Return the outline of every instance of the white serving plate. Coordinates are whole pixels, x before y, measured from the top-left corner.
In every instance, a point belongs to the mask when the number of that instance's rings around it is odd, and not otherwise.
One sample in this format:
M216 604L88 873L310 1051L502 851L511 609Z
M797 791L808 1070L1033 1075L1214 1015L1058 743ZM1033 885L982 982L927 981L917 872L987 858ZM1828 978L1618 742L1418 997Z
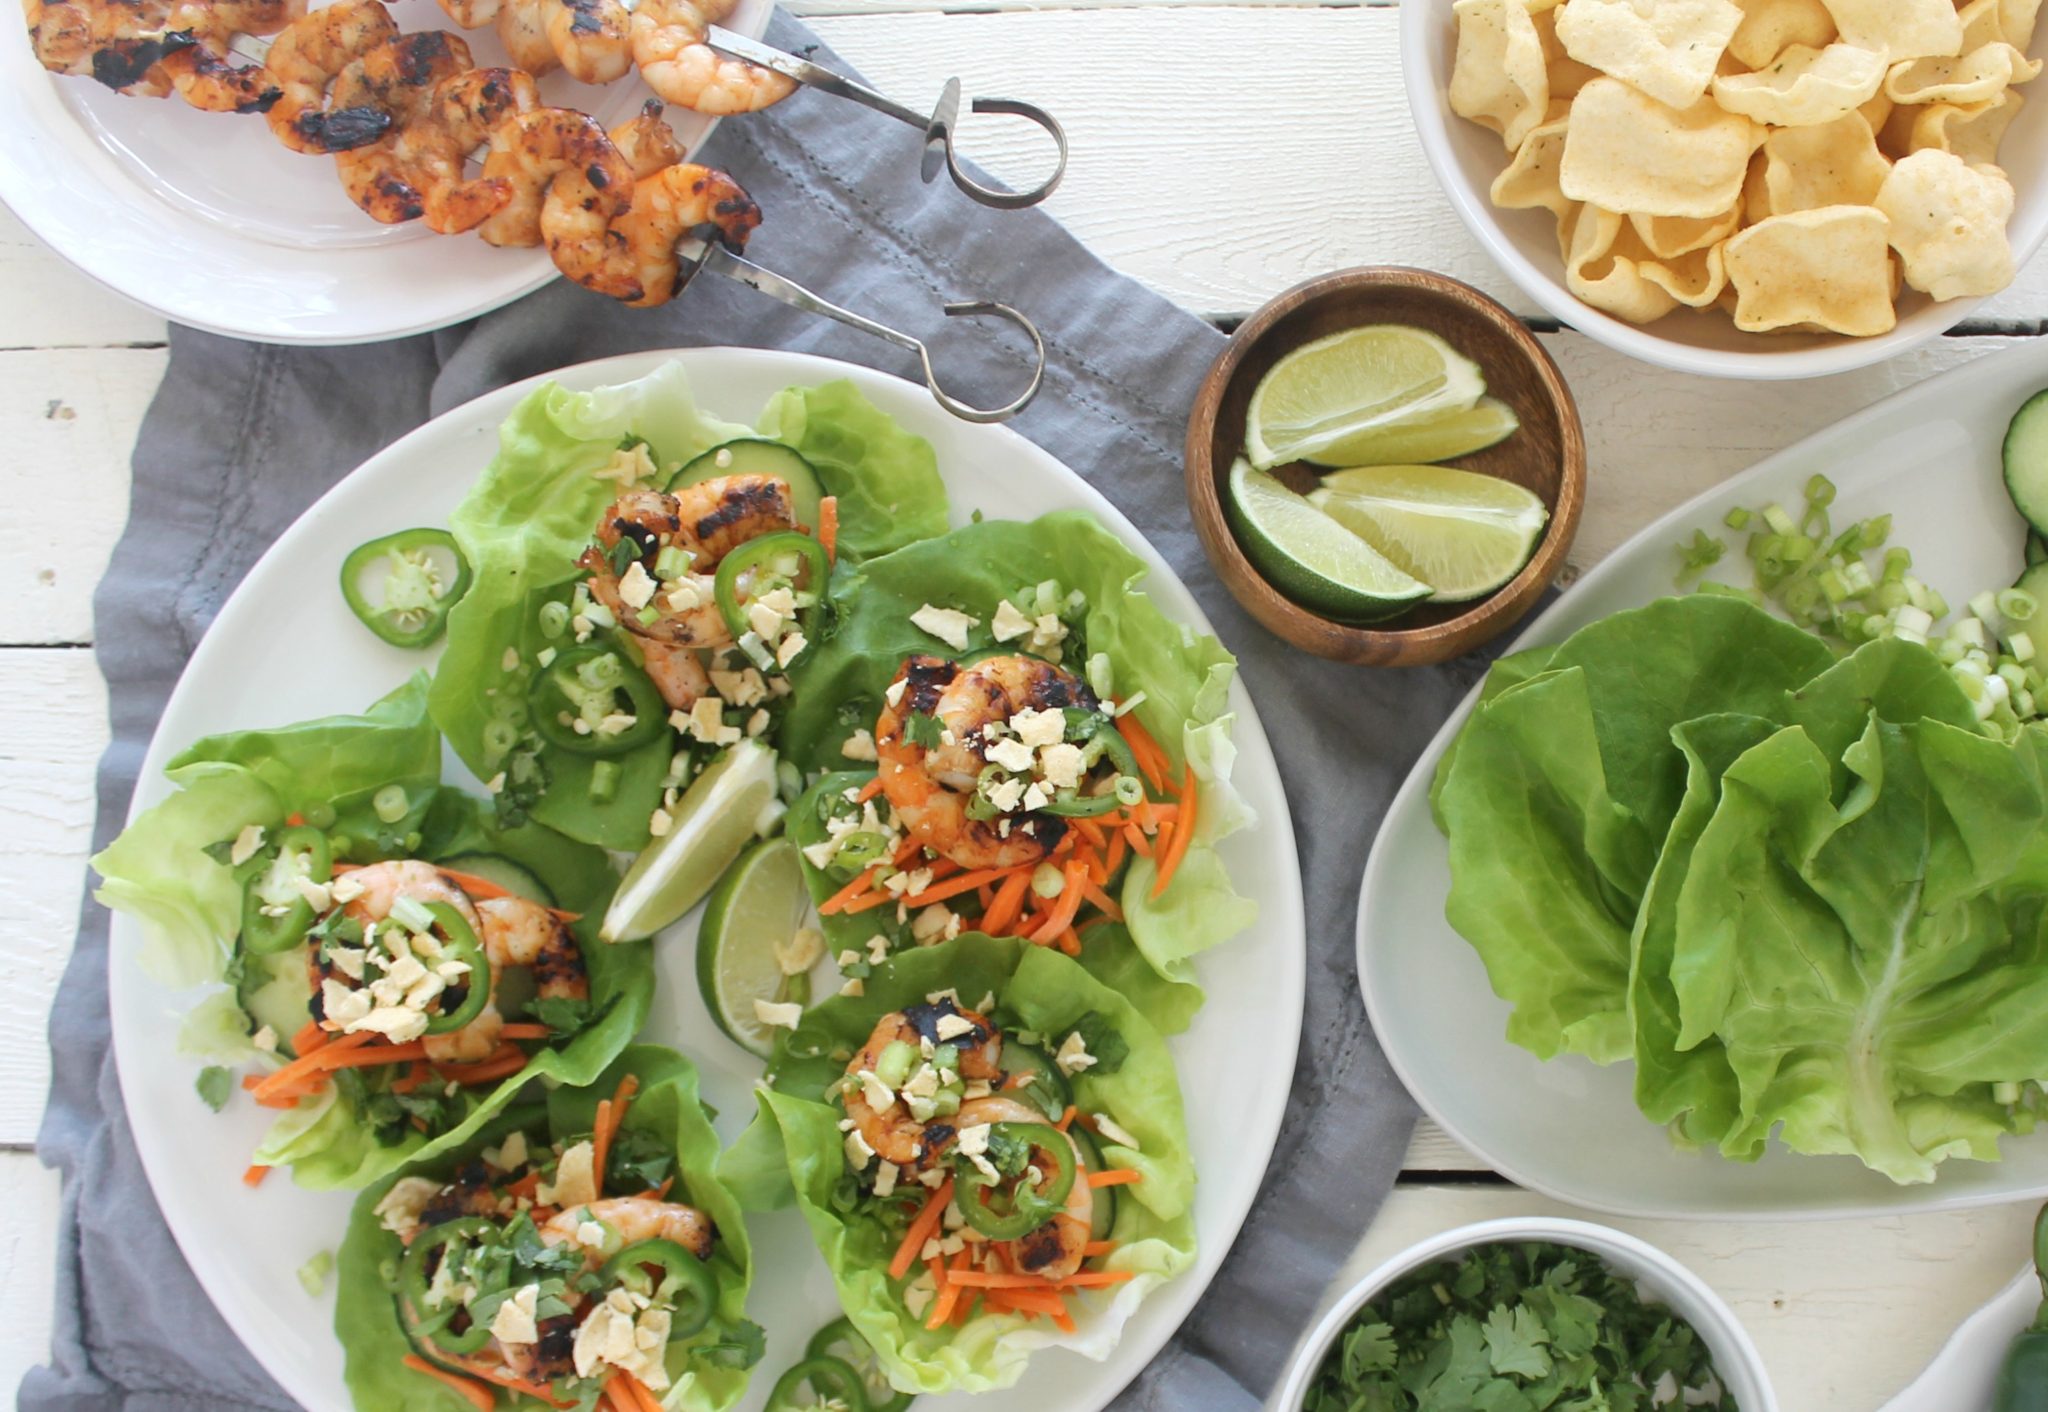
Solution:
M1557 319L1622 353L1680 371L1744 379L1810 378L1876 364L1938 336L1970 316L1986 300L1979 298L1938 303L1910 289L1899 300L1897 325L1887 334L1861 339L1829 334L1744 334L1722 310L1679 310L1649 325L1634 325L1582 303L1566 286L1553 218L1547 210L1498 210L1488 198L1491 184L1510 158L1497 134L1450 112L1447 95L1456 45L1451 0L1418 0L1401 5L1399 45L1411 113L1425 156L1460 219L1525 294ZM2025 102L2000 147L1999 163L2013 178L2017 204L2008 231L2017 267L2025 265L2048 237L2048 106L2043 91L2025 85L2020 90ZM2032 55L2048 54L2048 29L2033 40Z
M1429 815L1428 790L1437 762L1471 709L1476 689L1428 747L1389 810L1366 867L1357 919L1360 980L1378 1038L1412 1094L1443 1128L1491 1167L1528 1188L1599 1211L1649 1218L1816 1218L1952 1208L2048 1196L2048 1138L2010 1139L2001 1163L1945 1162L1931 1185L1898 1186L1851 1158L1798 1156L1775 1146L1753 1165L1680 1150L1633 1105L1630 1064L1599 1068L1576 1056L1543 1062L1503 1037L1508 1006L1493 995L1477 953L1452 930L1443 915L1449 880L1446 845ZM1981 588L2008 585L2021 569L2023 530L2003 491L1998 453L2008 421L2025 397L2048 384L2048 347L2026 347L1981 359L1877 403L1724 483L1641 531L1578 582L1517 641L1524 647L1556 642L1597 618L1673 593L1677 543L1701 527L1730 539L1730 561L1740 562L1740 542L1720 527L1727 509L1777 500L1796 506L1810 475L1824 472L1838 486L1837 523L1889 511L1896 517L1895 541L1913 550L1916 573L1958 605Z
M2031 1266L1959 1327L1915 1381L1882 1407L1878 1412L1989 1412L2000 1366L2013 1337L2025 1329L2032 1321L2042 1301L2042 1285Z
M1106 1403L1166 1342L1213 1276L1257 1193L1291 1086L1304 997L1305 923L1289 810L1268 743L1243 685L1232 684L1238 783L1260 823L1221 845L1230 872L1261 910L1255 929L1197 960L1211 1002L1172 1046L1186 1095L1192 1148L1200 1176L1194 1211L1200 1247L1194 1268L1150 1297L1102 1364L1065 1351L1041 1352L1016 1388L979 1397L920 1398L919 1406L1009 1412L1092 1412ZM429 660L382 643L360 628L334 588L342 557L363 540L410 525L442 523L496 448L498 425L538 377L455 408L372 458L308 510L256 564L207 632L171 699L146 758L131 815L165 798L164 762L198 735L268 725L363 707ZM110 962L112 1026L123 1095L147 1174L172 1230L206 1291L257 1359L309 1412L347 1412L340 1348L331 1331L332 1293L309 1299L293 1271L340 1238L352 1194L303 1192L281 1174L251 1192L238 1178L270 1115L243 1101L208 1116L191 1090L196 1062L177 1055L177 1030L192 999L159 988L137 966L138 924L115 914ZM626 355L548 375L577 389L625 381L678 358L708 411L747 421L783 386L848 378L873 402L933 444L960 523L971 510L1020 519L1067 507L1089 510L1149 563L1147 588L1170 615L1201 632L1209 625L1191 595L1127 519L1069 469L1012 431L949 418L920 387L881 373L808 355L714 348ZM760 1064L716 1031L694 977L696 911L663 933L657 948L658 990L645 1037L683 1050L696 1062L728 1143L751 1117ZM768 1329L770 1351L744 1407L759 1408L775 1375L838 1310L829 1277L798 1214L749 1218L758 1267L749 1314Z
M160 100L124 97L88 79L52 76L18 36L0 47L0 130L16 139L0 145L0 199L51 248L89 276L172 321L236 337L283 344L348 344L425 332L480 315L540 287L558 274L544 249L493 249L474 235L438 236L419 223L383 227L358 210L341 189L331 157L295 153L274 139L263 116L202 113L174 96ZM607 87L583 86L559 71L540 81L543 101L588 111L609 127L631 116L650 95L636 72ZM444 29L462 36L480 67L509 63L493 29L459 31L432 0L391 0L392 13L403 30ZM709 137L717 121L672 106L664 116L692 153ZM740 0L726 27L757 38L767 26L773 0Z

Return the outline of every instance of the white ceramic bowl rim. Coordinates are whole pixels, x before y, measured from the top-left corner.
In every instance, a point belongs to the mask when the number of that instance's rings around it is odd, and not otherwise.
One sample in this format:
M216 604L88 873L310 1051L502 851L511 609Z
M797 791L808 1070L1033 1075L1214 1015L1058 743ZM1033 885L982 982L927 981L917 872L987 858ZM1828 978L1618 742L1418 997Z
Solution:
M1778 1405L1760 1355L1746 1329L1721 1297L1690 1269L1660 1249L1636 1237L1604 1225L1565 1218L1532 1216L1495 1219L1451 1229L1406 1248L1368 1273L1335 1302L1298 1349L1271 1412L1296 1412L1331 1346L1365 1304L1405 1273L1468 1248L1499 1243L1542 1241L1577 1247L1604 1259L1614 1254L1635 1260L1655 1272L1644 1279L1662 1301L1691 1324L1712 1351L1715 1367L1727 1383L1745 1378L1754 1385L1753 1396L1742 1396L1747 1389L1735 1386L1743 1412L1778 1412Z
M1636 326L1587 305L1524 251L1527 240L1509 233L1483 184L1475 184L1456 152L1453 123L1499 145L1493 134L1448 112L1448 63L1439 63L1438 48L1451 22L1451 6L1434 0L1419 0L1401 6L1399 44L1405 86L1416 134L1432 172L1465 226L1523 293L1564 324L1631 357L1680 371L1718 377L1761 380L1809 378L1871 366L1940 336L1970 317L1990 296L1935 303L1925 302L1904 312L1891 332L1866 339L1841 336L1774 343L1779 335L1754 335L1755 349L1706 347L1679 339L1673 331L1689 312L1681 309L1658 323ZM2040 179L2042 163L2031 159L2048 147L2048 113L2028 114L2024 108L2005 139L2021 141L2022 152L2001 152L2001 164L2021 174L2009 230L2016 267L2024 267L2048 237L2048 190ZM1510 216L1543 218L1519 222L1534 228L1549 221L1549 213L1515 211ZM1502 149L1496 170L1505 168L1508 154Z

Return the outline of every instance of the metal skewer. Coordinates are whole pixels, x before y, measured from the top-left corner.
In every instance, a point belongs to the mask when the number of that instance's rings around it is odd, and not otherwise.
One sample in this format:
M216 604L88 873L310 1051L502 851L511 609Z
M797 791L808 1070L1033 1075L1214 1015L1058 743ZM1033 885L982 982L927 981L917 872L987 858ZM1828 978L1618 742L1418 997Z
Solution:
M939 405L954 416L978 424L1004 421L1027 408L1042 387L1047 358L1043 337L1029 318L1009 305L991 301L954 302L942 306L947 318L993 316L1010 321L1031 339L1035 363L1029 382L1021 394L996 408L980 408L949 393L940 383L929 348L922 340L835 304L803 286L744 258L701 229L680 240L676 248L681 263L694 274L705 271L729 278L805 312L822 315L918 355L925 384Z
M933 182L943 164L958 189L981 204L998 209L1022 209L1038 204L1052 194L1062 180L1068 159L1068 142L1060 123L1042 108L1020 100L977 98L971 104L972 113L1022 116L1052 136L1058 158L1052 175L1036 187L1015 193L977 181L965 170L957 153L955 134L962 94L959 78L948 79L929 118L831 70L715 25L708 28L708 42L716 49L792 79L796 82L855 102L921 130L926 134L920 174L925 183Z

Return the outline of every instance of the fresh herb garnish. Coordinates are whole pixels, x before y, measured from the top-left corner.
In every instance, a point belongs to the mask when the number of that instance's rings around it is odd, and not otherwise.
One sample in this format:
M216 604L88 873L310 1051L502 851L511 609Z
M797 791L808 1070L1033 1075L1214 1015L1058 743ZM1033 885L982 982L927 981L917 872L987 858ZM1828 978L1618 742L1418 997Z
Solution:
M591 1018L592 1002L587 998L575 998L563 996L539 997L528 1004L527 1013L534 1020L548 1027L556 1038L576 1033L586 1026Z
M1689 1407L1736 1412L1734 1396L1719 1384L1709 1351L1695 1329L1666 1306L1644 1303L1633 1280L1615 1272L1589 1252L1551 1243L1486 1245L1408 1274L1366 1307L1332 1347L1302 1405L1302 1412L1638 1412Z
M765 1333L760 1326L749 1320L742 1319L729 1324L719 1324L717 1339L692 1346L691 1353L693 1358L717 1367L745 1370L754 1367L766 1353Z
M1109 1018L1096 1011L1088 1011L1073 1026L1072 1033L1079 1034L1088 1052L1096 1062L1082 1072L1091 1077L1106 1077L1119 1071L1129 1056L1129 1044Z
M623 1128L615 1134L608 1153L604 1178L605 1189L612 1191L646 1191L659 1188L674 1170L674 1151L653 1133L645 1129Z
M941 745L944 728L935 714L913 711L904 716L903 737L910 744L927 749L936 749Z
M200 1070L195 1081L195 1090L212 1111L218 1113L223 1109L232 1091L233 1075L229 1069L216 1065L209 1065Z

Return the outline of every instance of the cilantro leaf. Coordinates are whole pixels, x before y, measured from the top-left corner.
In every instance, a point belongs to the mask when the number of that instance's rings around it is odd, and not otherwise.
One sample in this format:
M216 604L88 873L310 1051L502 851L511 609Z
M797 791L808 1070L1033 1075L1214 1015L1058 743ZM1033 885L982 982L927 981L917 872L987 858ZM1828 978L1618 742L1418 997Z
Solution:
M1129 1056L1129 1045L1110 1019L1099 1012L1091 1010L1082 1015L1070 1033L1079 1034L1088 1052L1097 1061L1082 1072L1089 1077L1106 1077L1119 1071Z
M1549 1336L1543 1324L1525 1305L1517 1305L1511 1310L1506 1304L1496 1304L1488 1316L1484 1332L1493 1371L1503 1375L1514 1374L1533 1379L1543 1378L1550 1373L1551 1361L1545 1348Z
M766 1338L764 1330L750 1320L740 1319L736 1323L720 1325L718 1338L713 1341L696 1345L692 1349L692 1356L714 1366L738 1369L749 1369L756 1365L766 1353Z
M936 715L913 710L904 717L903 732L904 739L910 744L927 749L937 749L942 743L943 727Z
M216 1113L222 1111L232 1091L233 1075L229 1069L216 1065L209 1065L200 1070L195 1081L195 1089L201 1099Z

